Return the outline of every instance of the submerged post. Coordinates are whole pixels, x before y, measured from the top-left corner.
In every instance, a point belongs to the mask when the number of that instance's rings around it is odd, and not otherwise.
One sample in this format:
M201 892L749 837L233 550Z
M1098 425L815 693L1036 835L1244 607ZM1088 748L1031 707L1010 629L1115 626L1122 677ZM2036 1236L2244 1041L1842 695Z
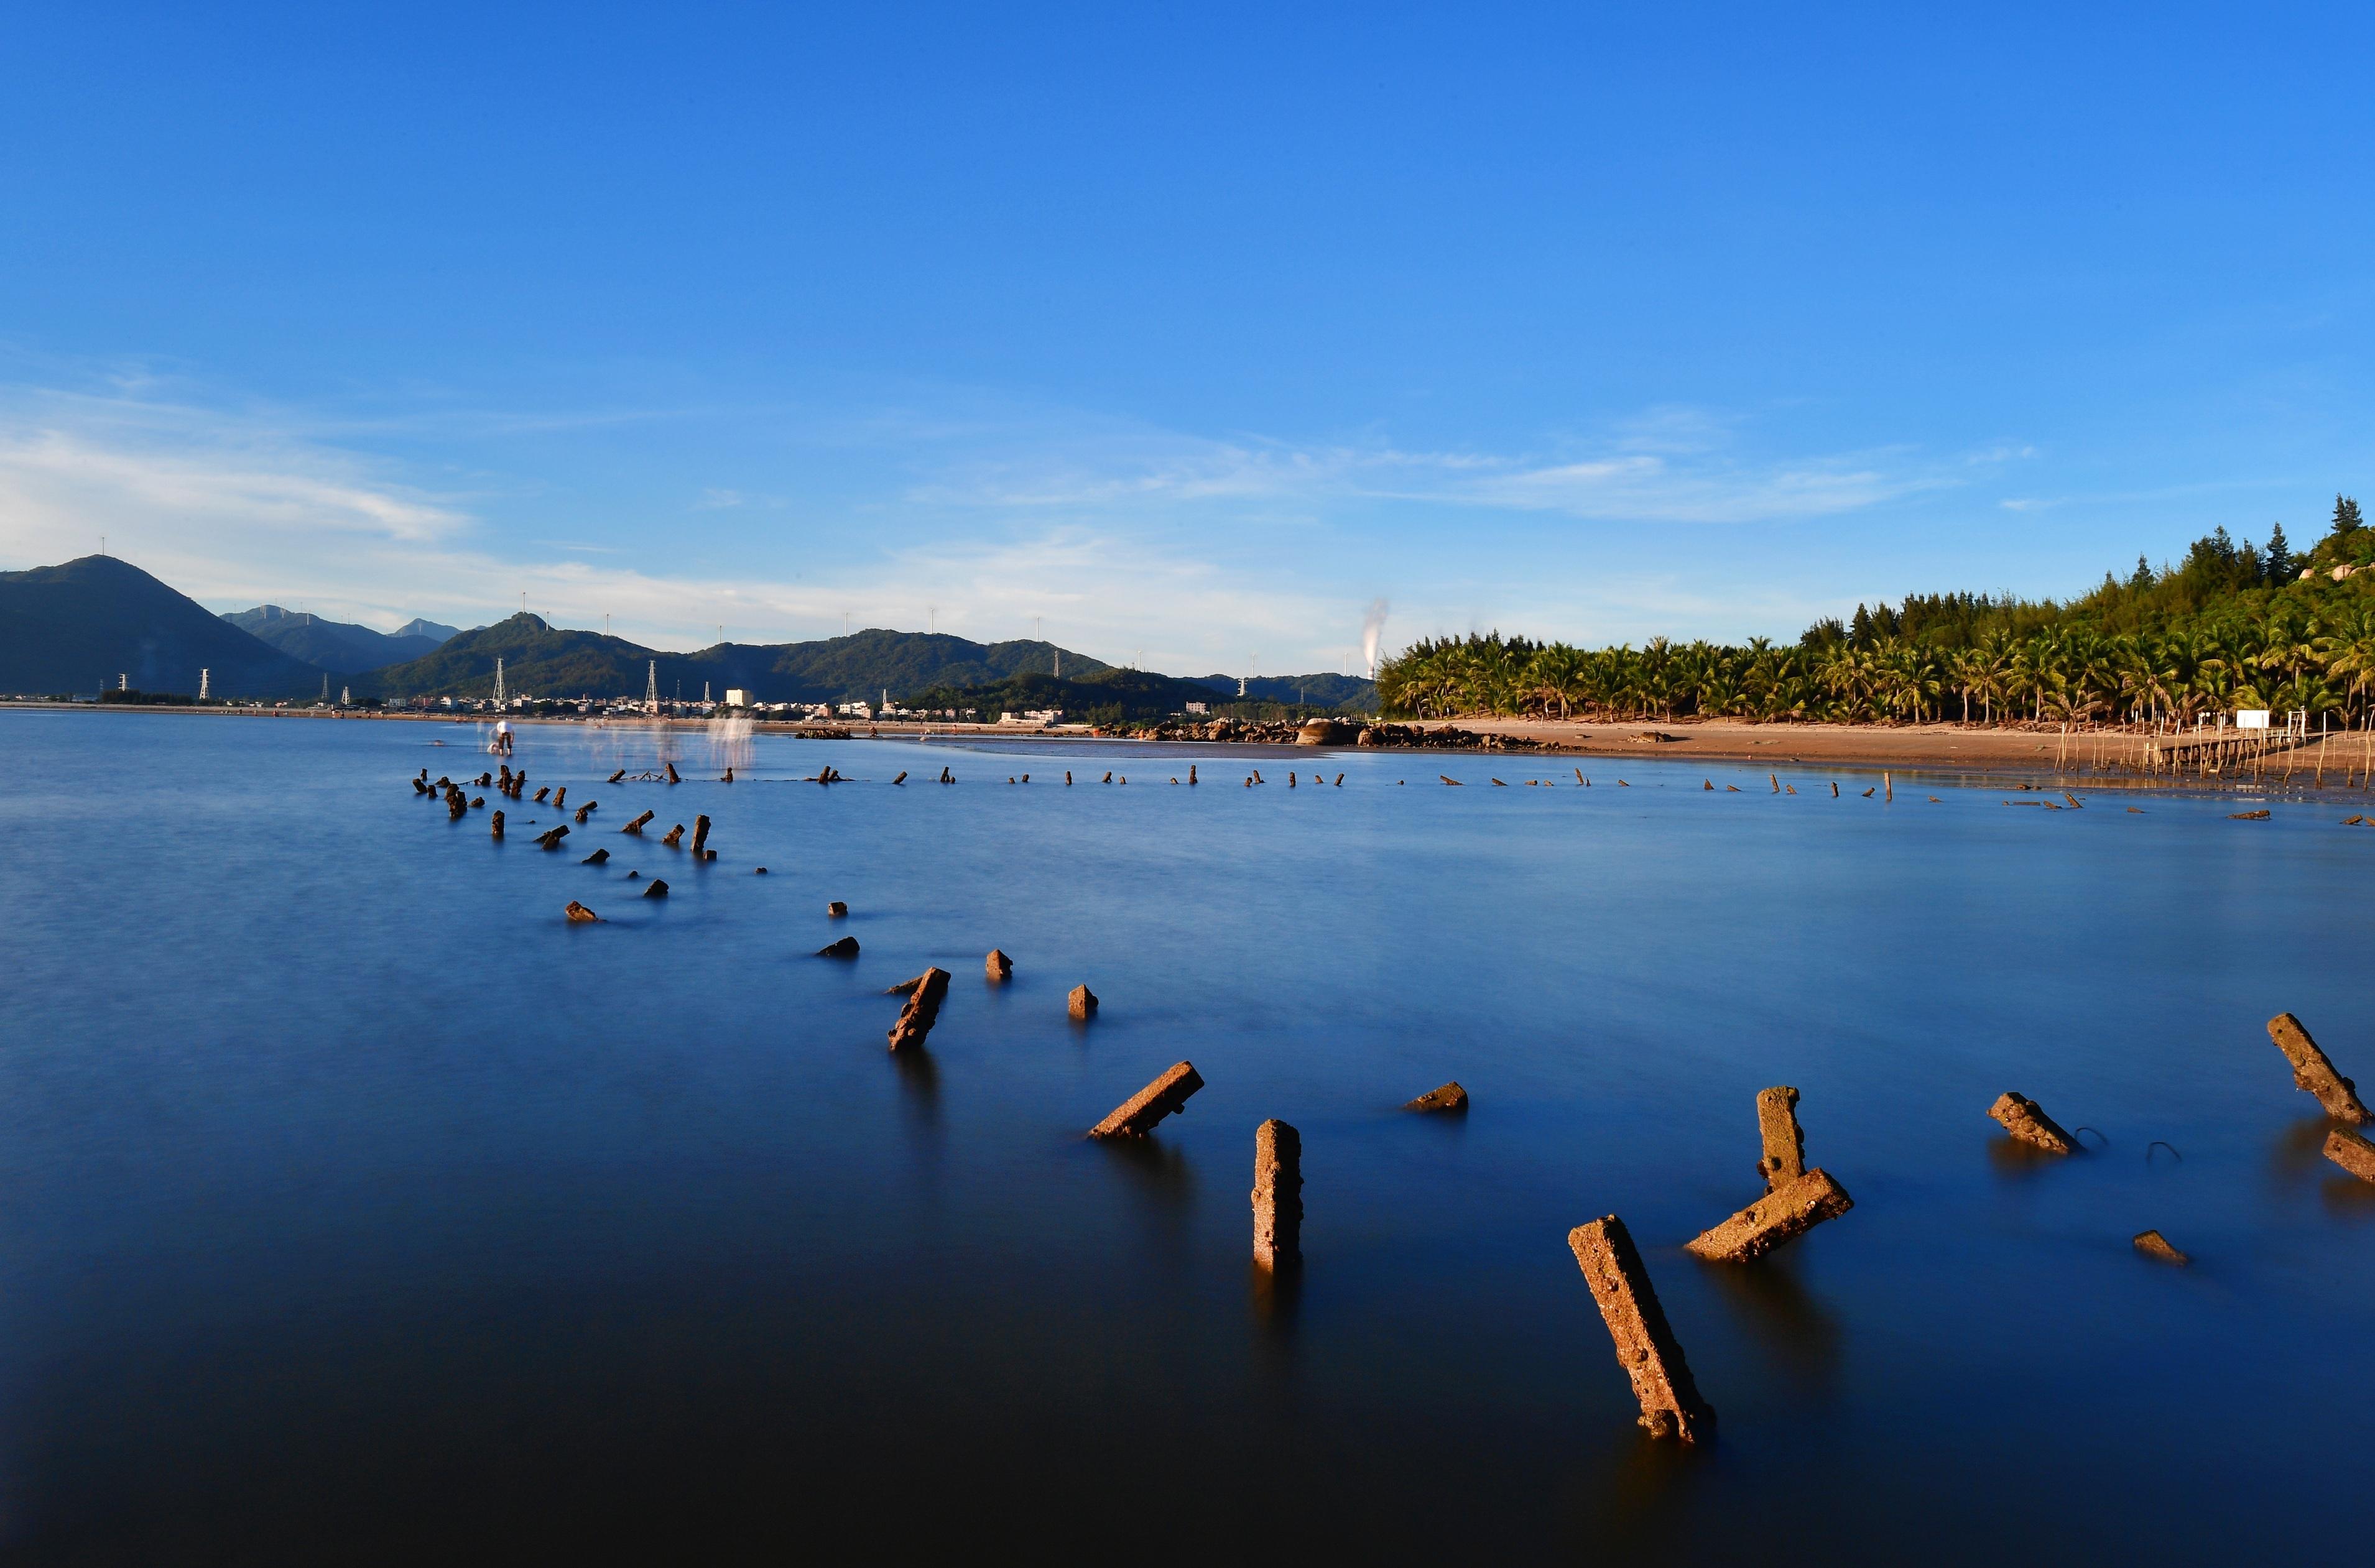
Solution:
M2279 1014L2266 1024L2271 1039L2292 1065L2296 1086L2315 1096L2327 1114L2340 1121L2360 1126L2375 1119L2358 1098L2354 1081L2341 1075L2295 1016L2287 1012Z
M889 1050L894 1053L912 1048L922 1049L947 993L951 978L947 971L931 966L913 984L901 1014L889 1032Z
M1263 1268L1291 1267L1300 1261L1299 1236L1302 1215L1299 1131L1292 1126L1275 1118L1262 1122L1257 1129L1254 1182L1251 1197L1253 1210L1253 1254L1256 1264Z
M1991 1108L1989 1115L2000 1123L2014 1138L2051 1153L2067 1154L2078 1151L2079 1147L2074 1138L2049 1116L2037 1102L2015 1091L2005 1091Z
M1612 1337L1619 1362L1627 1374L1641 1409L1639 1423L1654 1437L1677 1439L1688 1444L1713 1438L1716 1415L1699 1393L1638 1253L1619 1216L1610 1215L1570 1231L1568 1242Z
M1755 1099L1763 1150L1758 1168L1770 1192L1805 1174L1802 1133L1794 1112L1801 1094L1794 1087L1778 1086L1760 1091Z
M1165 1071L1091 1129L1091 1138L1142 1138L1169 1114L1183 1109L1186 1101L1204 1084L1190 1063L1183 1060Z

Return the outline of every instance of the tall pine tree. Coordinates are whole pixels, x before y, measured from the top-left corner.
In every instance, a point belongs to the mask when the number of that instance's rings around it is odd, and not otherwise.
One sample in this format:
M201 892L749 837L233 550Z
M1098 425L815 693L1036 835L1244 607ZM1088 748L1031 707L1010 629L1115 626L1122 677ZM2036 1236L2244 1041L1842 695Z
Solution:
M2279 585L2296 579L2299 570L2299 564L2290 551L2281 522L2275 525L2265 552L2266 571L2271 583Z

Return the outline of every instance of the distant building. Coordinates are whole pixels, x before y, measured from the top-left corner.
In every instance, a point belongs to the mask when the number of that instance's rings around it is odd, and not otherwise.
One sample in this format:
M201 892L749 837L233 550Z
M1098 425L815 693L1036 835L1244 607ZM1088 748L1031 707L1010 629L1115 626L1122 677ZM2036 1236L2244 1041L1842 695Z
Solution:
M1207 715L1210 711L1210 703L1203 701L1190 701L1184 704L1184 709L1187 713L1193 715Z
M732 708L747 708L754 705L747 690L738 688L729 688L726 694L726 705Z

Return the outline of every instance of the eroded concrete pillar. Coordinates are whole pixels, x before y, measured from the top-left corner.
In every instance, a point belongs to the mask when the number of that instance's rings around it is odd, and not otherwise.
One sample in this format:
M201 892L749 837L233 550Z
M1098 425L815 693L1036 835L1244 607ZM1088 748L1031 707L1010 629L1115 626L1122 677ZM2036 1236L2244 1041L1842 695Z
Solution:
M1756 1104L1763 1150L1758 1168L1769 1193L1805 1174L1802 1133L1794 1112L1801 1094L1793 1086L1776 1086L1758 1091Z
M685 829L683 824L679 823L673 826L669 832L664 836L662 843L665 847L675 848L679 846Z
M2362 1181L2375 1183L2375 1144L2356 1133L2337 1128L2331 1132L2323 1147L2323 1154L2331 1161Z
M1693 1444L1714 1437L1716 1415L1697 1391L1683 1351L1671 1328L1639 1255L1619 1216L1611 1215L1570 1231L1568 1242L1611 1335L1619 1362L1630 1380L1641 1410L1639 1423L1654 1436Z
M643 828L652 820L656 815L654 811L646 810L620 829L621 833L641 836Z
M2287 1012L2270 1020L2266 1027L2273 1041L2291 1064L2297 1087L2314 1095L2330 1117L2360 1126L2374 1119L2357 1096L2354 1081L2341 1075L2295 1016Z
M1779 1187L1687 1244L1687 1251L1712 1261L1749 1262L1852 1208L1852 1198L1826 1172L1814 1168Z
M1292 1267L1300 1261L1299 1236L1302 1215L1299 1131L1290 1125L1272 1118L1260 1124L1257 1130L1252 1200L1254 1261L1263 1268Z
M1470 1102L1469 1093L1454 1079L1409 1102L1402 1108L1408 1111L1425 1113L1467 1112Z
M499 808L490 815L490 837L496 840L501 840L504 837L505 813Z
M711 821L708 816L703 814L696 817L691 845L693 855L696 859L702 859L705 852L705 843L711 828Z
M548 851L553 851L559 848L561 841L568 835L570 829L564 824L551 829L538 836L537 842L540 847Z
M992 984L1002 984L1011 977L1013 967L1011 960L999 949L993 949L986 957L985 963L986 979Z
M892 1052L923 1047L947 993L951 978L947 971L931 966L912 984L902 1010L888 1035L888 1049Z
M1145 1137L1161 1120L1184 1108L1185 1102L1204 1084L1189 1062L1182 1061L1173 1066L1091 1129L1089 1137L1102 1138Z
M1989 1114L2016 1139L2050 1152L2066 1154L2078 1151L2079 1147L2072 1136L2050 1118L2037 1102L2015 1091L2006 1091L1991 1108Z
M1084 1021L1093 1016L1099 1007L1099 998L1082 983L1067 994L1068 1016L1075 1020Z
M572 901L565 906L564 914L568 923L598 923L599 917L593 911L576 901Z

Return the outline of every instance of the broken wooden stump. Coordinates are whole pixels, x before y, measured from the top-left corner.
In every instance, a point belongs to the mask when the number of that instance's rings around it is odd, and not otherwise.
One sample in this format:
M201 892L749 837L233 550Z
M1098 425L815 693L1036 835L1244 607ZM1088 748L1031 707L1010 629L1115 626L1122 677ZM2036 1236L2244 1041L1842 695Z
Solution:
M490 836L497 841L504 838L505 814L500 808L490 815Z
M483 796L472 797L469 802L470 808L474 809L481 809L485 808L486 803Z
M895 785L903 785L908 773L903 769L892 782Z
M1712 1261L1747 1263L1852 1208L1852 1198L1825 1172L1817 1167L1774 1189L1744 1209L1686 1244L1688 1252Z
M656 815L655 811L647 810L619 830L621 833L641 836L643 828L652 820Z
M1010 978L1013 968L1011 960L999 949L993 949L986 957L985 965L986 978L991 984L1001 984Z
M672 785L682 782L672 761L664 763L668 783Z
M1801 1094L1793 1086L1777 1086L1761 1091L1755 1098L1763 1152L1757 1167L1770 1193L1805 1174L1802 1133L1794 1112Z
M1257 1130L1252 1202L1254 1262L1263 1268L1292 1267L1300 1261L1299 1236L1302 1215L1299 1132L1295 1127L1274 1118L1261 1122Z
M1470 1107L1470 1096L1460 1084L1453 1080L1412 1100L1402 1107L1407 1111L1427 1113L1465 1113Z
M854 937L845 937L817 950L816 956L845 960L856 959L859 953L859 944Z
M2133 1244L2137 1252L2156 1260L2180 1267L2190 1265L2189 1256L2172 1245L2157 1230L2147 1230L2133 1237Z
M908 984L906 1003L888 1034L890 1052L923 1047L948 991L951 977L946 971L934 966Z
M538 835L537 842L540 847L548 851L558 850L561 839L567 836L570 831L569 827L563 823Z
M2015 1091L2006 1091L1991 1108L1988 1114L2001 1124L2015 1139L2052 1153L2066 1154L2079 1151L2080 1145L2033 1101Z
M846 917L848 911L846 903L841 901L831 901L828 905L828 918L842 918Z
M2340 1121L2361 1126L2374 1119L2359 1099L2353 1080L2339 1074L2297 1018L2288 1012L2277 1015L2266 1024L2271 1039L2292 1065L2296 1085L2315 1097L2329 1116Z
M1204 1085L1190 1063L1183 1060L1165 1071L1092 1128L1088 1136L1098 1138L1142 1138L1169 1114L1183 1110L1185 1102Z
M2325 1158L2361 1181L2375 1183L2375 1145L2361 1136L2345 1129L2337 1128L2331 1132L2322 1149Z
M610 854L606 848L597 848L593 854L583 860L580 864L598 867L607 864Z
M647 899L654 898L666 898L669 891L668 885L664 879L654 878L645 889L642 896Z
M573 814L573 820L580 825L584 825L591 815L598 807L598 802L589 800Z
M1068 1016L1075 1020L1086 1020L1098 1009L1099 998L1082 983L1067 994Z
M564 914L568 923L597 923L600 919L593 911L576 901L572 901L565 907Z
M467 801L456 791L448 796L449 819L457 819L466 815L467 810Z
M567 785L562 785L556 789L551 803L556 809L564 808Z
M614 772L606 782L609 784L618 784L625 775L626 769L622 768Z
M1610 1333L1619 1362L1627 1374L1641 1409L1639 1423L1654 1437L1677 1439L1688 1444L1713 1438L1717 1415L1698 1393L1682 1350L1668 1323L1639 1254L1620 1217L1610 1215L1570 1231L1568 1242Z
M685 830L684 824L679 823L675 825L661 842L664 847L679 848Z
M417 795L425 796L432 793L423 778L415 778L411 782Z

